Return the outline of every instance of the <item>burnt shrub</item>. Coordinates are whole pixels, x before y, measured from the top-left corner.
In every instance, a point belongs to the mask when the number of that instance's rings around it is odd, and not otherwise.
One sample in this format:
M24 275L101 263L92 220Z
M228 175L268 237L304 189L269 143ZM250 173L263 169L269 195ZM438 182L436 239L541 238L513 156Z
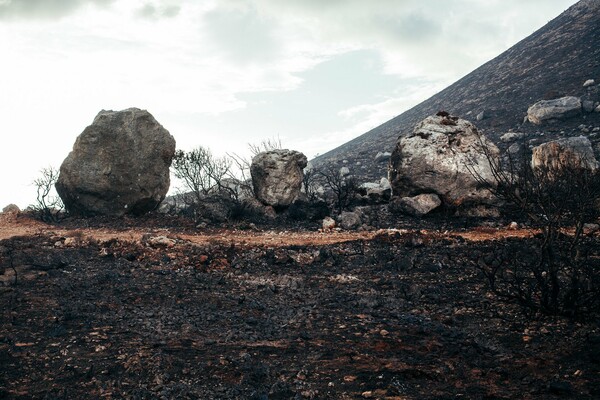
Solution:
M600 306L600 248L597 238L585 237L580 239L577 246L576 254L572 253L571 246L573 242L573 235L560 233L552 239L550 248L546 236L541 233L532 238L526 239L515 238L493 243L485 250L484 254L477 257L477 267L485 279L487 286L499 299L519 304L525 312L532 316L537 313L582 318L597 313ZM540 253L552 251L551 258Z
M37 194L35 203L29 206L28 210L33 217L42 221L50 223L59 221L64 214L63 213L64 205L61 199L55 192L55 185L59 175L59 171L52 167L48 167L42 169L38 178L33 181Z
M580 156L558 157L545 165L532 166L530 155L525 155L519 160L493 161L488 157L496 182L480 182L486 184L490 191L506 203L509 215L524 215L532 229L538 232L533 239L526 241L526 245L517 241L500 249L491 248L487 255L477 258L476 263L490 290L501 299L518 303L526 309L535 313L566 316L579 319L600 311L600 270L598 237L585 232L585 224L597 221L599 215L600 195L600 174L594 160L585 159Z

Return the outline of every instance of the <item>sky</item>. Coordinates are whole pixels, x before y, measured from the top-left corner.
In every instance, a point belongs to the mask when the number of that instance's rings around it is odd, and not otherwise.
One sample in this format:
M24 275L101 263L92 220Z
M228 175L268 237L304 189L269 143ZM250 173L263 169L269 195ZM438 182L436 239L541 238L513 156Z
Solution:
M32 183L46 166L58 168L72 148L75 139L101 110L120 110L132 107L147 109L175 138L179 149L189 150L198 146L208 147L217 156L229 153L249 155L248 144L278 137L284 147L301 151L310 159L344 143L420 103L535 31L573 4L576 0L123 0L0 0L0 168L1 174L0 209L11 202L23 208L35 201L35 188Z

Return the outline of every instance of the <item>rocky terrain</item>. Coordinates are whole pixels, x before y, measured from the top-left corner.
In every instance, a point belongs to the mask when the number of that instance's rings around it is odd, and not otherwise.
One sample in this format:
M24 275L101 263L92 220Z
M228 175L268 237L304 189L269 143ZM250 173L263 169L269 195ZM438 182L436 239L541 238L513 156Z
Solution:
M600 112L593 111L600 100L600 2L596 0L582 0L530 36L429 99L376 128L349 142L316 158L312 163L316 165L331 163L348 167L363 181L376 181L387 175L387 159L384 155L376 158L379 153L391 153L398 137L411 133L418 122L442 110L470 121L504 150L515 142L531 145L538 145L550 139L584 134L593 141L597 152L600 139ZM572 117L555 124L536 125L525 121L529 107L541 100L559 98L564 96L574 96L583 101L591 102L592 107L589 111L582 110ZM522 134L505 141L499 139L510 131Z
M185 220L152 215L138 218L67 220L58 225L47 225L22 217L1 215L2 281L0 288L0 397L17 399L132 398L249 399L443 399L460 397L478 399L591 399L600 397L600 327L597 320L580 323L557 317L530 318L516 306L501 302L485 289L477 265L486 254L511 260L516 246L526 252L535 239L535 231L492 228L463 229L457 226L435 224L445 230L427 229L419 218L394 221L396 228L358 232L317 232L318 225L274 230L268 227L240 230L234 227L199 230ZM599 258L598 236L590 236L588 249Z

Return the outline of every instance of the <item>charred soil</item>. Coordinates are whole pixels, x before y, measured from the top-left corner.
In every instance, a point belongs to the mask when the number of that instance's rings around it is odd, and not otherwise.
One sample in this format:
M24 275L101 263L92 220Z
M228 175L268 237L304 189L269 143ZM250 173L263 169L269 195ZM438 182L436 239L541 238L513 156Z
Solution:
M85 227L74 221L52 226L21 218L1 221L2 281L0 288L0 398L57 398L328 399L444 399L460 397L474 399L598 398L600 394L600 331L598 319L577 322L555 317L529 317L515 305L503 303L487 292L477 267L477 258L501 250L508 243L529 247L533 232L488 229L442 232L414 229L327 233L291 229L287 231L217 229L206 231L166 221L159 227L153 222L101 221L91 222ZM598 249L598 237L592 237L592 248Z

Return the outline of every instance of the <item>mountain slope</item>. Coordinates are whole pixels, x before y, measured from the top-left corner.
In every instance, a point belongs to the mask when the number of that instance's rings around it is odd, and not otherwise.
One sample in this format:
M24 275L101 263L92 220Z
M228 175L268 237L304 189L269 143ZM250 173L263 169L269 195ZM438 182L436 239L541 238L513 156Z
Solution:
M528 132L543 130L550 134L546 138L565 130L573 133L580 124L600 125L600 114L596 113L569 120L559 126L539 127L523 122L528 107L538 100L566 95L574 95L598 101L600 86L594 86L592 90L583 88L583 83L588 79L594 79L600 84L600 0L581 0L549 23L505 52L475 70L444 90L400 115L349 142L316 158L312 164L333 163L341 164L344 159L348 165L354 166L354 173L363 180L379 178L387 174L387 164L374 162L374 157L378 152L391 151L398 137L412 131L415 124L427 116L443 110L472 121L494 141L510 129ZM483 110L485 117L482 121L476 121L476 116Z

